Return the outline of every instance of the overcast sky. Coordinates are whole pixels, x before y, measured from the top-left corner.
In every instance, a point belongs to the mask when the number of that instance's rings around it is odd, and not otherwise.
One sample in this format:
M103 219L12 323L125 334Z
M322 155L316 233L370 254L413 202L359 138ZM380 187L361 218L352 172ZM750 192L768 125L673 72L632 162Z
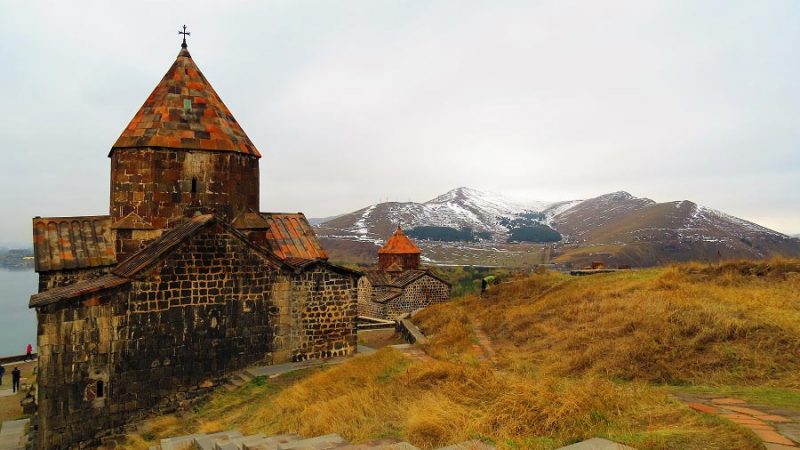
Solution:
M263 211L303 211L312 218L352 211L380 200L425 201L460 185L502 193L520 201L586 198L619 190L660 201L689 199L787 233L800 232L800 0L645 1L526 1L348 0L234 2L115 2L0 2L0 243L29 243L31 216L108 214L110 147L180 51L179 25L189 25L191 55L261 152L261 206Z

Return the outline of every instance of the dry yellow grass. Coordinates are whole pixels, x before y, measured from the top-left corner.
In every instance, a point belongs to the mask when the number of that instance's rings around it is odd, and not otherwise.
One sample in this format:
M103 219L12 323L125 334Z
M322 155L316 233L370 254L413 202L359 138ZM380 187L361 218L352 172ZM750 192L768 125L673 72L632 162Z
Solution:
M468 298L458 305L462 311L471 311L478 314L508 365L528 366L542 373L565 376L593 374L609 378L634 379L670 383L766 384L794 388L800 387L800 358L791 356L800 354L800 279L795 275L800 269L800 262L776 261L758 264L732 263L721 266L682 265L668 268L578 277L549 273L506 285L488 295L486 299ZM459 322L459 314L437 306L422 314L423 328L437 331L447 315Z
M539 274L501 286L485 299L470 297L424 311L415 319L432 338L426 349L436 360L428 363L410 359L390 348L331 368L295 374L271 380L258 379L232 393L221 393L197 411L178 418L158 418L129 440L128 448L147 448L156 438L198 431L237 429L245 433L296 433L306 436L337 432L353 443L394 436L426 449L474 438L490 440L503 449L549 449L593 436L602 436L643 449L756 449L762 446L750 432L714 418L696 413L669 397L669 383L757 386L770 385L788 389L797 388L800 350L800 281L795 274L800 263L778 260L766 265L733 263L720 267L689 265L578 278L552 273ZM499 361L498 367L479 361L480 349L475 350L475 321L493 338ZM767 390L768 395L780 395L780 391Z
M147 448L156 438L198 431L210 432L235 428L245 433L263 432L269 434L290 432L311 436L337 432L354 443L385 437L396 437L427 449L474 438L490 440L502 448L548 449L593 436L605 436L646 449L688 448L749 449L759 448L752 436L720 422L700 416L669 399L666 391L640 383L618 384L596 377L573 379L530 377L496 370L485 365L467 365L443 361L425 363L409 360L394 349L384 349L371 356L357 358L345 364L309 374L277 387L271 381L259 380L232 394L220 395L198 411L180 418L159 418L144 427L143 432L130 438L127 448Z

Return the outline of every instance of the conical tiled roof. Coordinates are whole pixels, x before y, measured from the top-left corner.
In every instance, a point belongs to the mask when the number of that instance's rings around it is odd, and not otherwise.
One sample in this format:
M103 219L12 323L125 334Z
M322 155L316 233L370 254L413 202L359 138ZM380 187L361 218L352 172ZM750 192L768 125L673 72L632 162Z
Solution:
M161 147L183 149L239 152L260 157L259 152L196 65L186 48L182 48L176 60L136 114L111 149L138 147Z
M421 254L420 250L403 232L400 226L398 226L395 232L386 242L383 247L379 250L378 254Z

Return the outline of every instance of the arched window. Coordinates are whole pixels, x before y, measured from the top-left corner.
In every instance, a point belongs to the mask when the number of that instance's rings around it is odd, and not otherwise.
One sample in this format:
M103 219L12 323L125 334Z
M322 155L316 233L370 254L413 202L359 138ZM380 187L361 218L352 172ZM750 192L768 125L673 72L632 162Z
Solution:
M96 398L100 398L104 397L104 383L101 379L96 382Z

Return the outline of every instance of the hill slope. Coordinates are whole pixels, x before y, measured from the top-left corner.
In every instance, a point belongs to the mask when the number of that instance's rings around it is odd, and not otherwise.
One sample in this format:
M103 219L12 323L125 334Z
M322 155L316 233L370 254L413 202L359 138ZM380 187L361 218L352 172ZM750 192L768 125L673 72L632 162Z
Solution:
M500 353L515 364L533 364L540 374L563 376L596 375L628 380L643 380L656 383L699 384L771 385L800 390L800 335L800 260L771 260L764 262L736 262L714 265L691 264L665 268L627 271L583 277L576 277L550 272L521 279L502 285L482 299L467 297L454 312L452 305L430 307L419 315L423 329L435 336L466 316L479 319ZM452 342L442 342L441 351L450 351Z

